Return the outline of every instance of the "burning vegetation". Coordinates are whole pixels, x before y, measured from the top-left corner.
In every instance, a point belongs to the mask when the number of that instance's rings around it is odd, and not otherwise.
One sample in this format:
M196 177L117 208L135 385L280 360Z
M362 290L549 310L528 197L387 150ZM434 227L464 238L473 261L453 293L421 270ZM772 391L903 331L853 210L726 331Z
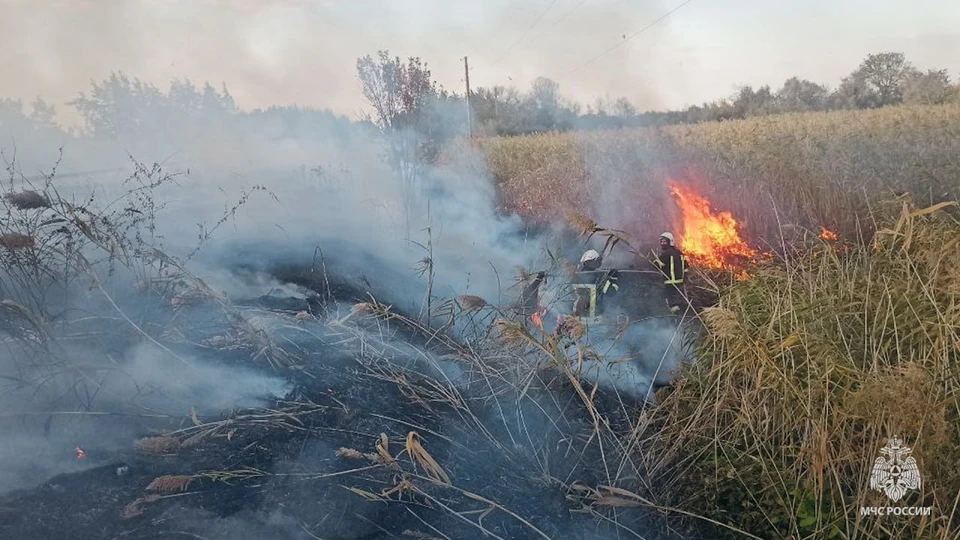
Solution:
M810 245L789 265L775 264L752 270L751 280L726 286L718 305L701 313L708 331L697 360L680 383L643 421L636 436L645 443L649 480L662 504L686 509L710 519L729 520L755 537L850 538L856 537L939 538L956 537L960 522L953 511L960 491L960 475L953 464L960 448L960 412L954 399L959 385L955 374L960 372L960 313L957 309L960 219L954 202L921 209L904 199L885 204L875 216L880 229L872 241L838 249L829 238ZM871 489L869 473L887 438L908 435L925 484L897 504L932 507L933 521L862 519L859 508L891 505L886 496Z
M714 213L708 200L689 187L671 179L668 184L668 188L680 211L682 227L678 242L680 248L693 264L708 269L718 269L735 271L741 276L745 276L743 265L757 255L757 251L749 247L740 237L739 224L730 212Z
M35 186L10 165L12 191L2 198L7 217L0 232L0 332L5 348L5 451L26 463L35 446L58 449L41 473L24 466L28 484L0 496L0 536L12 538L421 538L721 538L958 537L960 383L959 220L953 203L916 206L907 198L865 215L859 199L832 185L816 186L779 173L805 169L783 157L783 129L766 121L675 130L582 137L589 152L572 151L564 135L481 142L488 162L521 169L536 161L544 167L513 176L498 168L505 206L555 217L591 198L594 186L567 178L634 178L645 199L605 194L630 205L608 229L582 214L569 216L576 234L637 255L619 222L645 227L663 216L661 172L692 161L725 164L708 177L745 198L761 190L736 185L740 178L763 179L793 217L832 225L786 246L796 259L770 257L741 237L744 215L757 231L772 231L779 215L715 210L711 201L682 181L666 184L680 219L679 245L694 264L696 285L710 288L717 301L691 311L690 320L630 332L629 323L613 327L617 347L593 347L594 322L525 292L570 274L571 261L551 252L540 268L521 269L516 280L494 266L496 286L478 294L475 266L459 266L469 290L457 290L441 278L460 253L443 258L430 222L420 237L408 221L404 240L425 252L401 263L388 259L389 241L348 249L295 245L302 257L279 256L267 239L238 257L250 266L220 264L210 282L195 274L186 260L171 256L154 233L158 208L153 189L175 183L160 167L135 164L131 191L101 207L94 199L61 197L51 175ZM900 436L912 447L924 482L901 501L934 509L930 520L864 520L858 506L890 504L868 484L869 471L885 438ZM419 209L402 189L418 183L405 140L391 149L399 175L379 187L399 200L376 204L386 215ZM347 208L327 224L360 231L374 219L334 197L294 191L313 206L327 199ZM472 243L484 226L502 222L457 213L466 235L455 238L485 267L487 254ZM525 229L497 229L495 244L512 264L520 251L502 247L513 239L526 250L541 240ZM336 265L352 255L367 264L417 269L396 280L367 280L367 268ZM656 389L671 343L683 342L693 356ZM877 233L840 247L858 218L877 224ZM817 139L824 114L801 120L796 140ZM416 118L418 101L399 99L385 119ZM900 144L904 121L866 112ZM612 147L629 156L667 156L675 162L654 164L607 158ZM859 138L859 128L843 114L829 120L832 131ZM849 221L832 222L826 201L850 203ZM619 364L642 376L626 382L597 374ZM399 65L396 80L423 82L418 64ZM751 279L720 286L701 275L715 271ZM472 211L480 207L464 188L451 208ZM724 145L742 137L756 145L740 154ZM820 178L839 161L831 146ZM887 167L905 175L903 154ZM213 281L237 285L232 294L219 291ZM236 216L239 203L225 212L218 225ZM852 171L872 170L846 158ZM775 236L755 234L756 247Z

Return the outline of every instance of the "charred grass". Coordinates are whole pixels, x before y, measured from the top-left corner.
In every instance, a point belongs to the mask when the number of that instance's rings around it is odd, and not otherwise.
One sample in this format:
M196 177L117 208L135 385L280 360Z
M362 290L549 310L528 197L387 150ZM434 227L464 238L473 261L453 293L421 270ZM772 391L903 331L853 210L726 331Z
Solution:
M411 314L398 313L372 296L356 304L356 289L331 287L318 273L285 273L283 279L313 288L312 294L287 306L249 302L236 304L207 285L150 239L150 187L166 178L159 168L138 168L137 184L114 215L87 200L82 206L58 196L51 178L42 186L10 187L5 231L34 239L4 247L2 328L21 384L42 391L67 385L67 398L23 407L22 415L58 414L117 420L95 409L101 384L88 375L94 370L111 370L126 349L145 342L163 352L171 370L189 370L194 358L215 359L221 366L252 367L289 378L295 388L269 406L216 413L158 414L122 452L85 442L82 458L95 467L50 479L34 489L6 494L0 502L0 533L5 537L85 538L202 535L222 519L232 517L265 526L270 512L282 511L298 531L317 536L360 537L381 534L391 537L591 538L601 528L638 535L646 514L610 512L616 501L591 499L588 486L612 484L636 471L617 461L617 432L629 428L630 401L585 386L573 373L574 360L553 336L529 334L520 349L489 338L511 314L480 297L467 296L436 302L431 325ZM76 347L99 352L95 360L77 358L69 352ZM616 421L597 412L601 402L621 411ZM467 327L470 339L454 339L447 330ZM85 314L70 315L82 291ZM191 511L200 511L207 521L188 520ZM50 408L67 402L72 411ZM578 345L576 357L589 355Z

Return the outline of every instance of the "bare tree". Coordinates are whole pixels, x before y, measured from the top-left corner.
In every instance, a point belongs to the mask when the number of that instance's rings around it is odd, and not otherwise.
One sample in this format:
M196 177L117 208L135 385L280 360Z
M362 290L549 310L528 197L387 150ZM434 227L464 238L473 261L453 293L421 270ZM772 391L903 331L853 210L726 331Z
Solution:
M532 84L530 97L539 109L556 109L559 105L559 83L551 79L544 77L537 77Z

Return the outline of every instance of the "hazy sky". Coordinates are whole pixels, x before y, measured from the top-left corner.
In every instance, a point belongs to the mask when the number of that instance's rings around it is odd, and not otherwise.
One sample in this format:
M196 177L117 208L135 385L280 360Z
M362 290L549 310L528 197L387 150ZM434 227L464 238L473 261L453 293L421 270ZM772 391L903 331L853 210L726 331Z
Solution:
M683 0L25 0L0 0L0 74L0 96L20 98L29 103L37 94L55 103L61 114L69 112L63 103L116 69L164 87L174 76L228 87L242 108L291 103L328 108L351 116L364 106L356 78L355 58L385 48L401 56L418 55L428 62L438 82L449 88L463 91L463 55L469 55L472 87L514 83L524 90L538 74L557 79L564 94L586 104L599 96L627 97L642 110L681 107L730 95L736 84L779 86L788 76L797 75L835 86L868 53L889 50L903 51L920 68L947 68L955 80L960 74L960 7L955 0L693 0L656 25L624 44L628 37L681 4ZM583 64L620 42L620 47L588 65Z

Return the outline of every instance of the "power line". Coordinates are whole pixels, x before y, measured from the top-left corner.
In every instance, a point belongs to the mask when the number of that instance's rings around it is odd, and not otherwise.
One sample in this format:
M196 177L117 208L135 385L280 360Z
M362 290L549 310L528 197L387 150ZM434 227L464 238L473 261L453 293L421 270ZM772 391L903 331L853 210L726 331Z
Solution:
M565 74L564 77L567 77L606 55L639 35L654 26L674 13L691 2L693 0L685 0L684 2L638 31L618 43Z
M491 64L491 66L495 66L518 44L523 41L532 30L543 18L557 2L559 0L552 0L550 3L534 22L524 33L519 39L512 44L508 48L498 59Z

